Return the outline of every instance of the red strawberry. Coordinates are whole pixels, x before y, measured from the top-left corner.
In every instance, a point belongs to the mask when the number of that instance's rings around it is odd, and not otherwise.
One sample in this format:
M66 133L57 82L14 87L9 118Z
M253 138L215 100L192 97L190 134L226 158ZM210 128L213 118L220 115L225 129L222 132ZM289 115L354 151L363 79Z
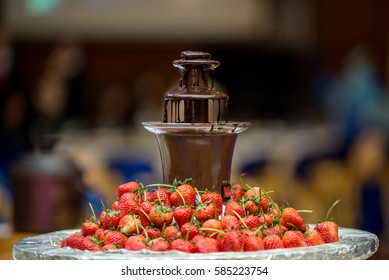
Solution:
M102 251L106 251L119 249L113 244L106 244L108 245L104 245L102 248Z
M198 238L195 244L197 253L206 253L219 252L220 250L220 246L219 241L213 238L205 237L203 238Z
M217 211L216 206L214 203L206 202L205 203L201 203L196 207L195 214L194 214L196 219L200 222L203 222L209 219L214 218L217 216Z
M173 211L173 216L175 220L179 227L180 227L184 224L191 221L194 211L190 206L178 206L180 207L176 207Z
M245 192L244 196L246 199L250 199L254 200L261 195L261 189L258 187L253 187Z
M237 231L229 230L231 231L227 231L224 235L221 235L220 243L221 247L221 251L227 252L231 251L236 252L242 252L244 249L244 235Z
M130 195L134 193L124 193L119 200L118 208L120 211L120 213L121 217L127 214L134 214L138 215L139 213L139 203Z
M281 238L277 235L272 234L267 236L263 239L264 245L265 250L274 249L284 248L283 242L282 242Z
M223 199L221 195L218 193L209 191L204 193L201 196L201 200L203 203L208 202L212 203L216 205L216 217L220 216L222 214L223 208Z
M105 229L116 229L119 223L120 219L120 211L116 210L106 209L100 213L99 220L100 225Z
M169 242L164 239L160 237L152 240L151 239L151 244L149 244L151 250L154 251L166 251L170 250L171 244L170 246Z
M90 236L86 236L88 237L83 237L80 244L79 243L80 247L78 249L82 250L95 251L100 251L102 250L100 245L99 245L95 242L94 242Z
M216 219L209 219L203 223L200 229L204 236L217 238L216 237L218 232L222 230L222 225L220 221Z
M140 219L136 216L132 214L127 214L120 219L118 226L119 231L129 236L129 235L138 234L142 231Z
M314 228L308 228L304 234L312 243L314 245L320 245L325 243L319 232Z
M157 238L161 236L161 229L152 227L150 226L146 226L145 229L145 231L143 231L142 235L145 235L143 236L150 238L148 239L152 239Z
M171 248L171 250L175 250L190 253L195 253L196 251L196 246L189 241L185 240L180 238L181 239L176 239L172 241Z
M113 244L119 248L123 248L124 247L127 240L127 237L122 233L118 231L111 231L106 234L104 242L104 245Z
M150 225L151 221L149 217L149 215L151 208L153 208L154 205L150 202L149 201L145 201L141 203L140 202L139 209L139 215L141 222L143 226L147 226Z
M118 208L119 204L119 200L115 200L111 205L111 209L114 210L119 210L119 206Z
M163 236L165 239L171 241L177 239L179 236L180 231L179 230L176 226L171 225L169 226L168 226L164 229Z
M272 235L276 235L280 237L284 236L283 235L287 230L287 228L283 226L277 225L273 226L275 227L266 228L263 232L265 236Z
M241 224L240 220L234 215L224 215L221 219L220 221L222 226L222 229L233 230L235 229L236 230L240 228Z
M153 202L152 201L153 192L147 191L146 191L144 192L140 195L140 200L139 198L140 203L144 202L145 201Z
M243 216L242 221L243 225L250 229L254 229L257 228L262 224L261 221L260 217L252 215L249 215L244 217Z
M167 226L171 224L173 220L173 211L170 207L163 205L156 205L151 208L151 209L149 213L149 217L152 223L157 227L158 227L162 228L163 226Z
M243 208L238 202L234 201L230 201L228 202L227 202L224 213L224 215L233 215L237 216L237 218L243 217L244 215L244 210Z
M273 220L272 216L268 214L264 214L259 217L260 219L260 224L265 225L267 226L265 227L271 227L273 223Z
M283 209L281 214L281 218L280 221L282 225L289 229L297 229L302 232L305 232L306 228L306 226L304 222L304 220L297 211L297 210L291 207L286 207L288 208Z
M248 229L244 229L240 231L242 232L241 233L246 236L249 235L254 235L259 237L262 238L263 236L261 231Z
M105 236L108 232L109 231L103 228L100 228L96 231L94 236L102 243L104 242Z
M244 251L255 251L264 250L264 244L262 238L254 235L245 235L244 238Z
M94 235L97 229L99 229L99 224L98 226L97 222L91 221L89 220L82 223L81 231L84 236L93 235Z
M170 196L171 195L167 188L162 187L164 188L159 188L153 191L151 195L151 201L156 203L165 205L166 206L171 207Z
M338 228L337 224L335 222L331 221L323 221L325 222L321 222L316 225L315 228L319 233L323 239L325 243L330 243L339 241Z
M253 214L253 215L258 213L260 209L260 205L259 207L253 200L247 200L244 205L246 207L244 207L247 213L249 214Z
M60 245L62 247L80 248L81 243L83 238L83 235L81 231L80 231L72 234L63 240Z
M137 251L143 249L148 249L147 245L145 244L146 240L146 239L144 236L140 235L135 235L128 237L124 247L125 249L133 251Z
M242 185L237 183L236 183L231 186L231 198L235 201L236 201L242 197L243 197L245 193Z
M192 224L189 223L184 223L180 229L182 238L183 238L187 240L191 240L192 238L200 233L200 229L196 226Z
M285 232L282 238L282 241L285 248L300 247L306 247L308 246L305 240L304 235L300 232L290 230L286 232Z
M191 185L187 184L181 184L183 185L178 186L175 191L171 193L170 197L170 201L172 205L178 207L176 206L184 205L186 204L190 206L194 206L195 205L196 197L196 192L194 188Z
M121 197L122 194L125 193L129 192L133 193L137 192L140 188L140 187L139 183L135 182L128 182L126 183L121 185L117 187L116 192L117 197Z

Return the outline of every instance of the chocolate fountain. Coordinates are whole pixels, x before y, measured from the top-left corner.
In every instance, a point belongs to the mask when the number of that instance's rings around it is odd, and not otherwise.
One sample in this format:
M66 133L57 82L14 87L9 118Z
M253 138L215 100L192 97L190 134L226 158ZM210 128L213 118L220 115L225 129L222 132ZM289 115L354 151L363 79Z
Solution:
M162 160L163 180L165 184L172 184L173 180L182 181L188 178L192 178L191 184L200 190L215 190L222 194L225 198L229 197L230 176L233 153L238 134L250 126L249 122L228 122L228 94L214 88L213 83L214 69L219 66L220 62L211 59L211 55L205 52L185 51L181 53L181 59L173 61L173 65L179 69L180 77L179 87L167 92L164 97L164 113L162 122L146 122L142 123L145 128L156 135Z

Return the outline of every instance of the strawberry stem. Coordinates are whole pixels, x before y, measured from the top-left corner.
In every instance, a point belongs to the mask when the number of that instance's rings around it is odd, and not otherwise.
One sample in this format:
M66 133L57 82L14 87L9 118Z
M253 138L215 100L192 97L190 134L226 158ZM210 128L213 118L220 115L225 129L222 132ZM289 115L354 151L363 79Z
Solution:
M329 216L332 211L336 205L340 202L340 199L337 200L333 203L329 209L326 214L325 221L328 221Z

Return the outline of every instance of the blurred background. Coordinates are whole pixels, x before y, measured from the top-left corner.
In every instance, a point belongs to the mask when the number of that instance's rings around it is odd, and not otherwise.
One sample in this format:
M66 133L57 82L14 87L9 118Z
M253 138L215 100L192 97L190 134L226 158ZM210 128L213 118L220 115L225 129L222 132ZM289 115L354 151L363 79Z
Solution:
M100 211L100 200L114 202L116 185L131 180L138 180L146 184L162 181L159 153L154 135L144 130L140 121L161 121L163 94L178 85L178 71L171 65L183 50L200 50L209 52L222 64L215 72L216 86L230 95L229 111L231 120L252 122L251 128L239 136L234 155L232 181L238 183L243 173L245 182L273 191L273 198L281 203L285 201L299 209L312 209L314 214L304 214L304 218L312 224L323 218L334 200L342 199L332 215L339 226L363 229L377 234L380 239L380 250L373 258L389 258L388 236L389 166L388 155L389 105L388 95L389 69L389 2L384 0L212 0L163 0L2 0L0 6L0 223L0 237L16 231L43 232L73 227L90 215L89 201Z

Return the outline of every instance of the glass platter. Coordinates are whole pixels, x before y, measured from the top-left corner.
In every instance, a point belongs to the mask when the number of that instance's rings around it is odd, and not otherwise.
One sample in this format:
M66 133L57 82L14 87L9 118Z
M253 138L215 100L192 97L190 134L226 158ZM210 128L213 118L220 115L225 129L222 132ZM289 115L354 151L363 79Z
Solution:
M58 231L29 237L20 240L13 245L13 258L19 260L63 260L70 259L91 260L104 259L117 260L140 259L192 259L227 260L240 259L263 260L285 260L289 259L298 260L321 260L328 259L343 260L366 259L373 255L378 249L379 243L377 236L369 232L356 229L346 228L339 228L339 233L340 241L333 243L316 246L300 248L278 249L253 252L226 252L202 254L192 254L175 251L159 252L155 252L148 250L134 252L123 249L105 252L92 252L82 251L70 248L61 248L58 244L65 238L79 229Z

